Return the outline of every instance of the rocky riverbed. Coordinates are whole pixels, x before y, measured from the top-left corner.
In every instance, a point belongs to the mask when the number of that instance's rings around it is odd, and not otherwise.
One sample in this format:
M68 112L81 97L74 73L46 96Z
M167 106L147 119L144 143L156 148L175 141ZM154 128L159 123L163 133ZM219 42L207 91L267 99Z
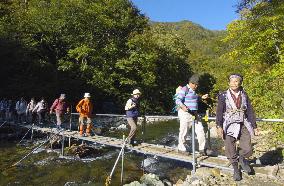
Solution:
M266 176L262 175L243 175L243 180L237 183L233 181L231 173L216 169L203 167L199 167L195 175L191 175L191 165L150 156L144 157L143 155L132 152L126 152L124 183L140 185L218 185L283 185L284 181L283 150L283 145L280 141L272 140L273 132L269 130L262 130L259 135L251 140L254 146L254 153L250 160L256 169L264 167L267 168ZM60 157L61 147L61 139L54 138L52 146L49 142L43 149L38 149L34 155L32 155L16 167L3 171L0 175L0 180L6 184L20 183L24 185L28 183L35 185L39 183L52 184L56 183L72 185L80 185L85 182L88 185L104 183L105 179L110 172L119 150L105 147L90 146L80 145L81 142L72 141L73 146L69 148L65 148L65 157ZM156 123L147 125L144 139L148 143L159 144L174 147L177 145L178 133L178 123L174 121ZM0 168L5 169L17 161L47 138L42 134L35 134L34 138L43 138L36 143L38 139L32 144L24 140L21 144L16 146L14 142L6 146L3 143L1 149ZM5 127L1 129L0 136L3 136L2 140L15 140L17 144L27 131L14 130L14 128ZM216 134L215 123L209 123L212 150L213 148L219 154L224 155L223 142ZM106 132L102 134L114 137L120 137L129 131L117 128ZM113 184L120 184L120 173L118 168L113 179ZM144 162L144 169L147 174L140 178L143 166L141 162ZM190 151L191 138L189 135L188 140L188 150ZM137 138L143 139L139 128ZM53 178L51 182L49 178L52 172ZM28 134L25 139L31 139ZM134 183L129 183L135 180L138 180ZM58 149L49 149L52 147Z
M235 182L232 177L232 172L225 171L215 168L201 167L197 168L196 172L194 175L189 171L187 175L185 175L181 178L176 176L170 177L166 179L164 178L159 178L159 175L153 174L152 173L146 174L136 181L125 185L128 186L152 186L150 185L165 186L169 185L172 186L178 186L201 185L249 185L253 186L258 185L272 186L276 185L284 185L284 162L283 164L284 144L280 141L278 141L272 138L274 132L268 129L260 131L260 136L256 136L252 138L252 142L254 149L253 155L250 159L251 165L255 168L253 169L266 170L260 174L252 175L247 175L246 173L242 173L243 178L240 182ZM223 142L218 137L216 131L215 125L213 122L209 124L212 147L214 149L220 153L224 152ZM170 135L168 139L162 139L165 141L172 141ZM155 165L158 162L151 162Z

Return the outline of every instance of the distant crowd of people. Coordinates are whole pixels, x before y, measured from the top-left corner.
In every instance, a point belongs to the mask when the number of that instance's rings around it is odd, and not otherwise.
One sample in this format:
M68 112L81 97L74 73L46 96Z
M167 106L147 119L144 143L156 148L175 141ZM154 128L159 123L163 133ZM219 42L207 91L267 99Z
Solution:
M70 113L70 104L66 100L66 94L61 94L58 98L54 100L52 105L49 108L47 101L43 98L40 99L40 101L36 102L35 98L31 98L29 103L22 97L16 101L11 99L3 98L0 102L0 119L3 121L11 122L19 124L24 124L28 123L42 125L47 122L47 115L51 114L55 114L56 118L56 125L57 129L62 129L63 120L66 113ZM92 121L91 117L93 109L93 105L90 99L91 96L90 93L85 93L84 98L80 100L78 104L76 105L76 109L80 116L79 119L79 130L81 136L90 136L91 134Z
M45 121L45 116L48 110L48 105L44 98L43 98L38 102L36 102L34 98L31 98L30 102L28 103L23 96L20 99L15 101L15 100L4 98L0 101L0 117L2 121L15 122L24 124L25 123L30 122L28 123L33 123L35 122L37 117L38 117L38 123L41 124Z

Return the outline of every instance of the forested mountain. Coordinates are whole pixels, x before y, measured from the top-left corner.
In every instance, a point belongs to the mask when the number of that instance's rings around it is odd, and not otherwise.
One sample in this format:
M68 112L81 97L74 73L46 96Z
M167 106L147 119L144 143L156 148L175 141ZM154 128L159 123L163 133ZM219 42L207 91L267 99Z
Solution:
M234 72L239 72L242 70L238 64L232 65L232 61L229 61L220 57L226 53L228 47L222 40L226 35L226 31L212 31L204 28L197 24L193 23L189 21L181 21L183 22L169 23L151 23L153 29L157 29L162 30L171 34L180 36L182 40L186 43L186 47L190 50L190 53L187 60L190 65L195 73L202 74L205 76L199 90L202 93L206 93L211 92L211 96L215 96L220 90L224 90L227 86L226 81L229 73Z

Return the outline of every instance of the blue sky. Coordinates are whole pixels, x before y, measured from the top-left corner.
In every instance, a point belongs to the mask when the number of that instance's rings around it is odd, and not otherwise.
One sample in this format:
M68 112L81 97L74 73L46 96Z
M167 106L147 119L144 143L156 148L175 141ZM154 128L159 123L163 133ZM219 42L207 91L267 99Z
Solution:
M225 30L227 24L234 20L238 18L238 15L235 13L236 7L233 7L237 4L238 0L132 0L133 3L140 9L142 13L149 17L151 21L168 22L175 22L184 20L188 20L198 24L208 29L215 30Z

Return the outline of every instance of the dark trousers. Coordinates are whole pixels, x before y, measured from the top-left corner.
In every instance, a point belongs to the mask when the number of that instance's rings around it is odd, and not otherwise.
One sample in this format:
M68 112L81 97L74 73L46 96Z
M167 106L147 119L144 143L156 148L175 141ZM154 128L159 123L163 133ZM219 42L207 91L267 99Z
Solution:
M46 112L45 110L41 110L37 112L39 120L39 123L45 122L45 118Z
M240 134L239 135L239 145L240 147L239 156L246 158L250 157L252 154L251 136L250 136L249 132L245 126L246 125L242 125L241 128ZM236 147L236 142L238 139L235 138L230 136L226 135L225 140L225 153L230 162L233 163L238 162L238 155Z
M28 122L32 123L33 125L35 123L37 114L34 112L29 111L27 114L27 118Z

